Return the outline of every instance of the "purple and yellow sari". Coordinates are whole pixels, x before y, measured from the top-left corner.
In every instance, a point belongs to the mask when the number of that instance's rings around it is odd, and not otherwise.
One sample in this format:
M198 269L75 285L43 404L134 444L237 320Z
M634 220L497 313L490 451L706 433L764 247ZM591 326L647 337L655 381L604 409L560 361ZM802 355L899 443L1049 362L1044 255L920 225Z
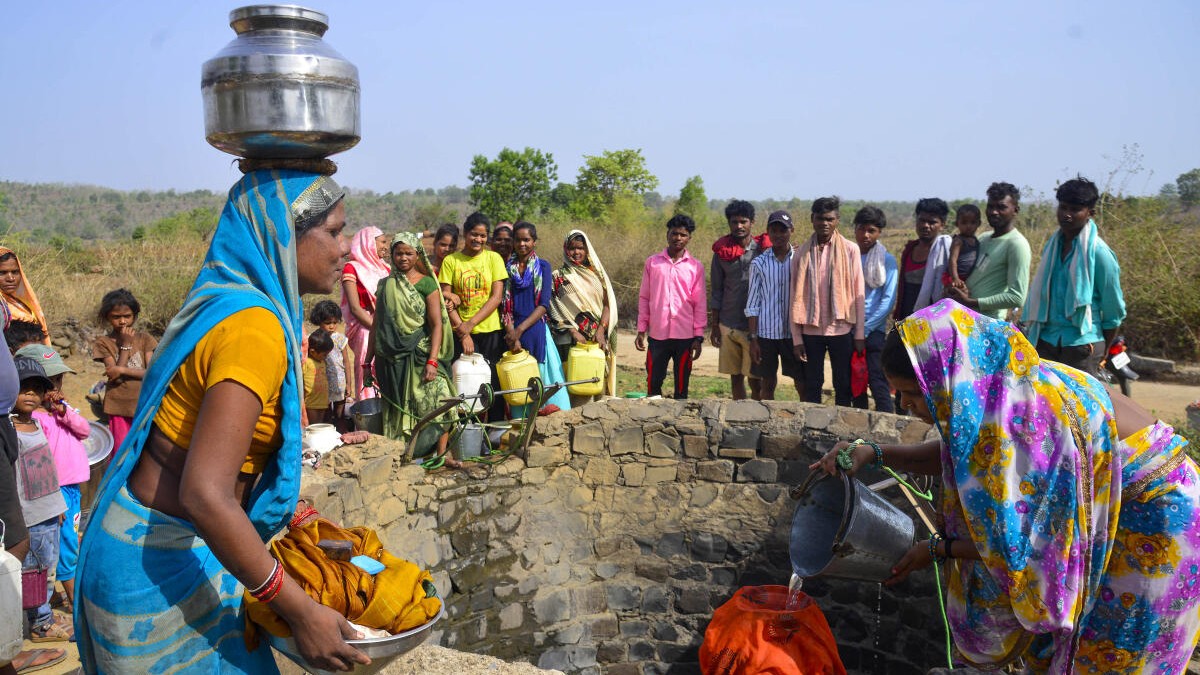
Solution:
M1162 422L1119 440L1111 400L1102 384L1078 370L1040 359L1028 340L1011 325L975 313L945 299L897 325L942 438L943 489L941 510L946 537L973 541L983 560L953 560L946 610L958 652L970 664L991 670L1023 658L1031 671L1057 673L1182 673L1200 631L1200 524L1195 515L1200 499L1200 473L1182 449L1186 443Z

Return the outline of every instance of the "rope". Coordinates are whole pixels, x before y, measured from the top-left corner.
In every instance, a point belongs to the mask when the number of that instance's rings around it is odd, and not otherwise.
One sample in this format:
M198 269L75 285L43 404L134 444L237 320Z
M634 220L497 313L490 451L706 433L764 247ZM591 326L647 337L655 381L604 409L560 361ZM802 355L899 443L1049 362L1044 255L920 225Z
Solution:
M948 621L942 589L941 575L938 564L935 559L932 566L934 571L938 600L938 604L945 632L946 642L946 653L948 668L954 670L952 655L953 653L951 631ZM933 499L932 486L926 491L920 490L891 468L884 465L883 471L888 474L900 484L909 489L915 495L930 503Z

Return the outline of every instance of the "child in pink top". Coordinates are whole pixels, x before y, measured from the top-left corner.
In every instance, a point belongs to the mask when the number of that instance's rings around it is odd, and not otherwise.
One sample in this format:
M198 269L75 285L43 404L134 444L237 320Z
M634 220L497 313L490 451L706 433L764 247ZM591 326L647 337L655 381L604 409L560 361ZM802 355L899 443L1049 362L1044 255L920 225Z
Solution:
M68 604L74 604L74 580L78 556L81 501L80 485L87 482L91 476L87 453L82 441L91 434L90 423L63 399L62 382L65 373L74 373L54 349L40 344L31 344L19 350L17 355L33 358L39 362L55 387L45 394L42 408L31 413L45 434L57 471L60 488L67 506L60 532L60 550L55 577L63 586Z

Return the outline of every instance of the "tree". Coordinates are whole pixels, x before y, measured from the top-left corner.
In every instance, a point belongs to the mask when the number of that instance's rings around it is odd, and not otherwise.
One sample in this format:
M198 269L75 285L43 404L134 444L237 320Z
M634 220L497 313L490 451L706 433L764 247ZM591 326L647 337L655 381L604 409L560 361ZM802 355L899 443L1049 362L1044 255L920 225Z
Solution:
M698 222L704 219L709 210L707 197L704 188L702 178L698 175L688 179L681 190L679 198L675 205L674 215L688 215Z
M1179 198L1181 203L1185 208L1200 205L1200 167L1180 175L1176 180L1176 184Z
M488 160L484 155L476 155L473 159L470 174L471 181L470 198L481 211L498 220L514 221L543 212L550 202L551 185L557 180L557 166L551 154L529 147L520 152L504 147L495 160Z
M581 168L576 181L578 210L594 217L602 215L614 202L618 196L629 195L638 197L658 186L658 179L647 170L640 149L625 149L614 151L605 151L599 156L584 156L585 165Z

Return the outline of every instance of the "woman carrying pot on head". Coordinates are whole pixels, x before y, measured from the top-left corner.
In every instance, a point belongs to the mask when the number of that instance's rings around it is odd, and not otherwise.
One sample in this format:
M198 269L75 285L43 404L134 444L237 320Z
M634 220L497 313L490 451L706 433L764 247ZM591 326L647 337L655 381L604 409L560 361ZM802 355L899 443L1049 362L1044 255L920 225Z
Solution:
M418 420L455 394L448 368L454 353L452 333L440 286L430 272L430 263L418 233L400 233L393 238L391 248L392 273L380 282L376 293L377 308L366 355L366 365L372 370L383 401L383 430L386 437L408 442ZM457 467L461 465L445 453L453 417L448 413L421 430L413 454L419 458L435 450L446 459L447 466Z
M346 326L346 337L355 356L354 373L361 385L359 391L347 394L357 400L373 397L375 392L364 384L360 377L363 371L368 342L376 308L376 290L380 282L389 275L391 271L386 261L389 257L390 237L377 227L365 226L352 237L350 248L350 260L346 263L341 276L341 307Z
M950 561L947 613L957 649L966 662L994 668L1022 659L1030 672L1179 673L1185 669L1200 631L1200 475L1183 449L1187 442L1135 404L1078 370L1040 359L1032 345L1012 325L973 312L945 299L899 323L884 347L883 365L890 382L912 414L937 426L941 440L914 446L839 445L813 466L833 473L839 463L856 469L877 461L901 471L942 476L940 516L943 531L916 545L897 563L890 584L935 561Z
M50 345L48 325L37 297L15 252L9 248L0 245L0 301L4 302L12 320L23 321L38 324L46 336L41 342Z
M538 364L544 386L565 382L561 359L551 340L546 318L553 293L552 271L548 262L538 257L536 252L537 230L532 223L520 221L512 228L513 252L507 260L508 277L506 281L502 315L506 343L510 351L528 350ZM569 396L565 389L561 389L548 399L543 409L569 410L571 406ZM512 407L512 418L535 417L539 410L527 410L530 405Z
M345 641L358 635L338 612L313 601L285 574L262 544L292 519L300 491L302 293L330 294L338 282L345 253L343 189L326 176L291 170L259 170L246 174L231 190L201 270L179 314L170 323L144 379L141 401L129 435L108 470L81 544L77 583L76 624L80 655L85 672L140 673L174 669L202 672L277 673L270 646L262 642L251 650L243 640L243 589L268 605L289 624L302 655L316 667L343 671L369 659Z
M597 343L607 356L607 369L604 395L616 396L616 382L615 343L617 319L617 304L611 281L585 233L579 230L571 230L564 242L564 264L553 272L553 298L548 312L555 343L562 361L566 361L570 347L579 343ZM572 403L577 404L577 398L572 395ZM587 400L581 397L578 404Z

